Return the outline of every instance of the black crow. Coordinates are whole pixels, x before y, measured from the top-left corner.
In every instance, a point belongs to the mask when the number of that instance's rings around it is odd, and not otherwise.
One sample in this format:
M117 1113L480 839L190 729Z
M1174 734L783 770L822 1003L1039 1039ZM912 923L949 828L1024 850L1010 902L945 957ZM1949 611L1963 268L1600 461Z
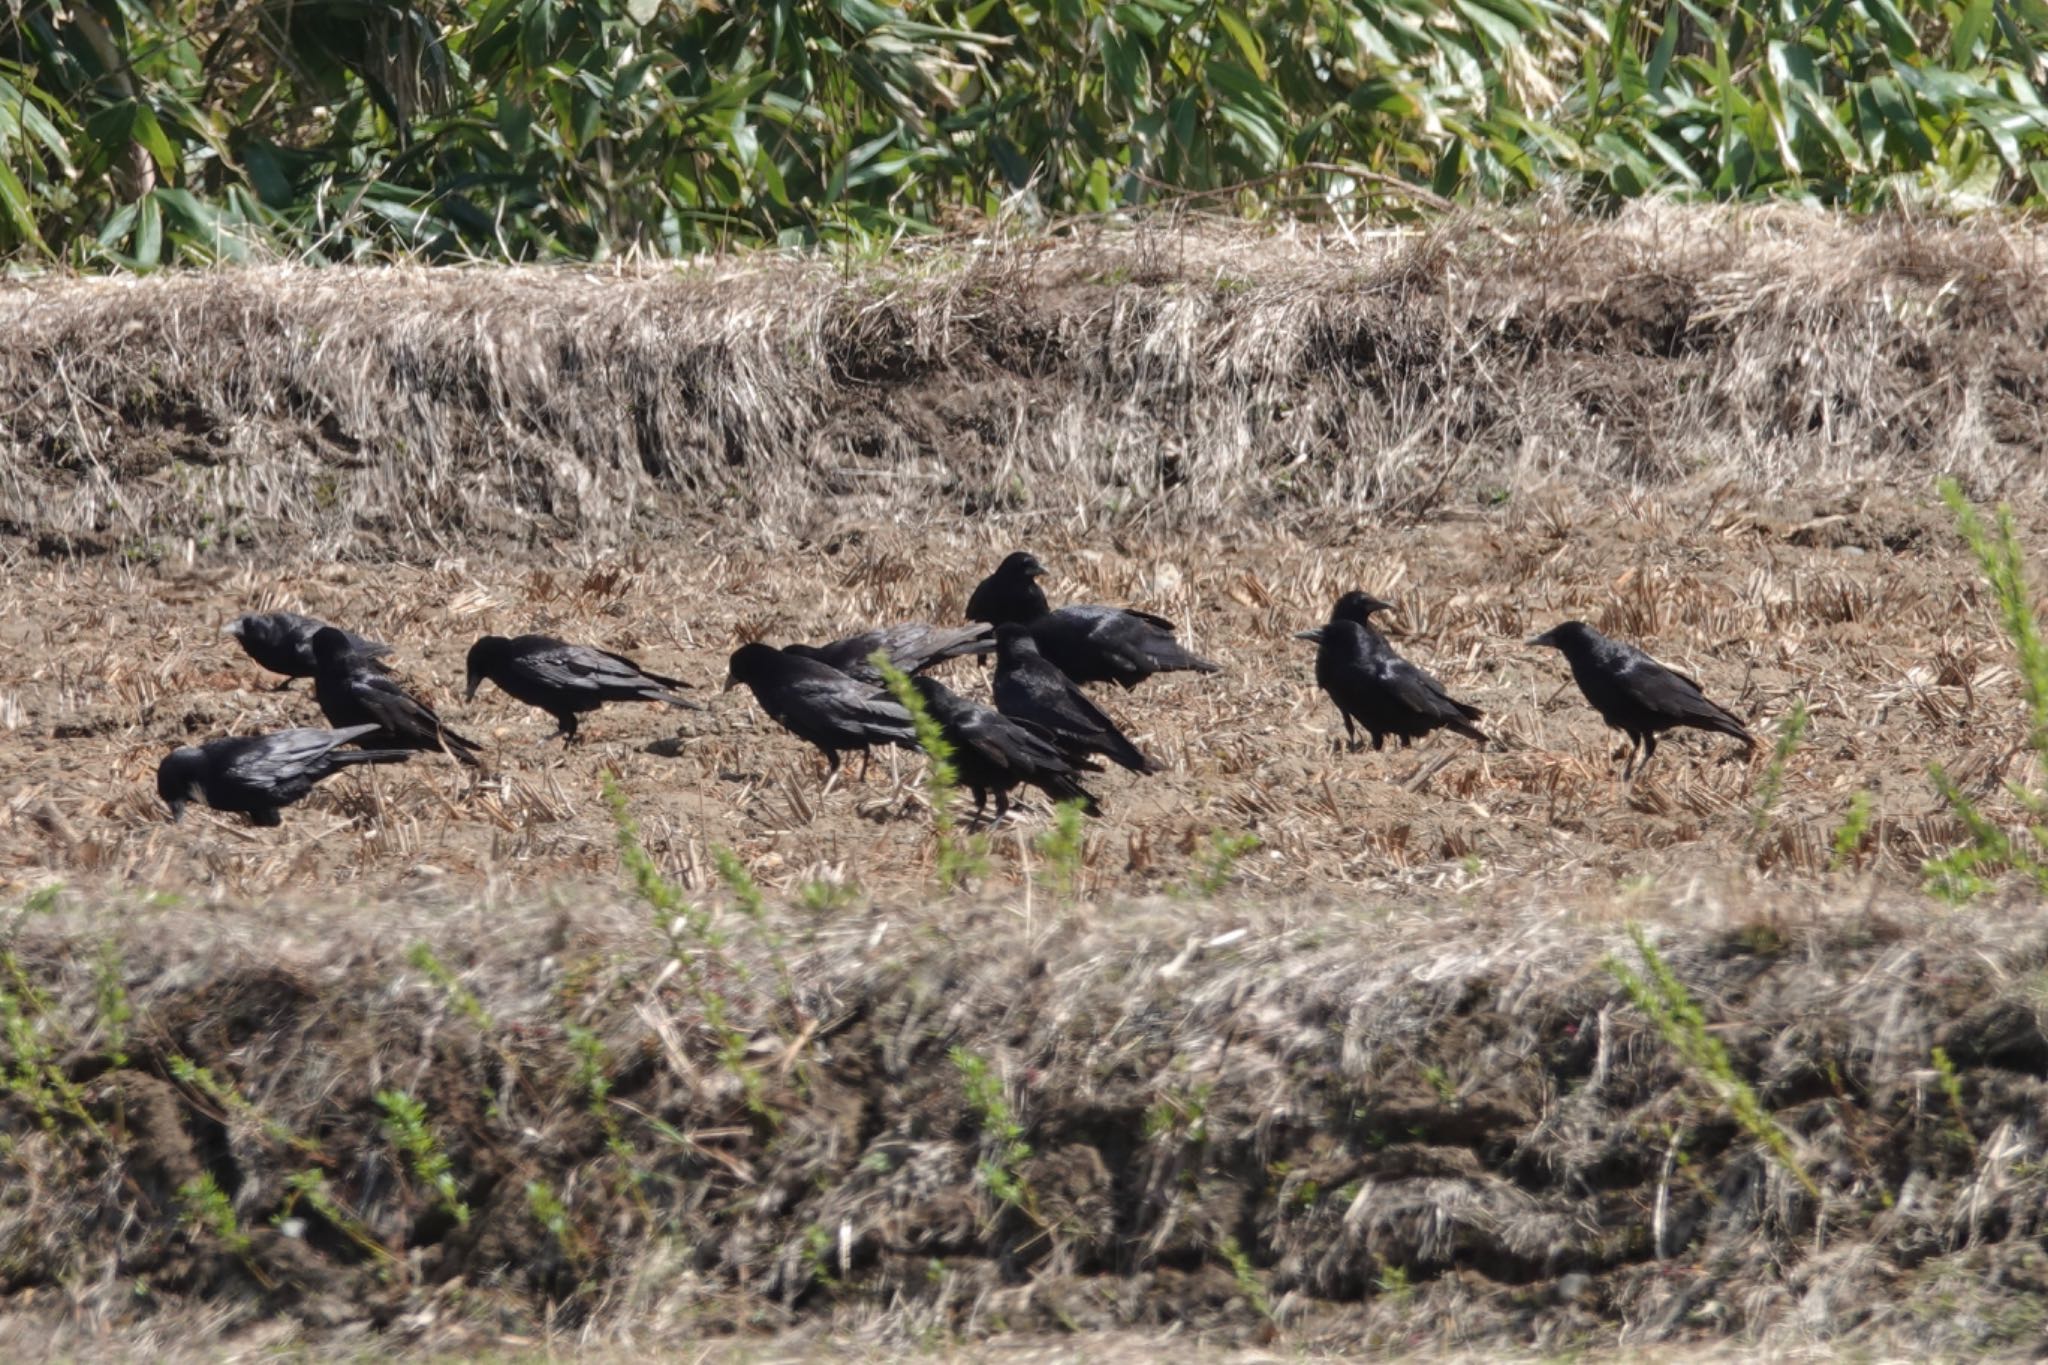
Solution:
M1487 736L1471 723L1483 714L1479 709L1452 699L1435 677L1398 655L1373 627L1341 615L1320 628L1297 633L1297 637L1318 643L1315 673L1317 684L1330 696L1344 720L1347 739L1357 748L1355 723L1370 734L1374 750L1380 750L1387 735L1398 737L1403 747L1437 729L1449 728L1485 744ZM1347 603L1363 594L1348 594L1337 606L1341 614ZM1370 610L1384 609L1385 604L1375 604Z
M314 679L314 696L331 725L345 728L374 723L381 731L360 742L364 748L399 748L423 751L444 751L468 766L480 766L475 754L482 746L448 729L431 707L411 696L393 679L370 669L369 661L352 651L344 632L327 626L313 636L313 646L319 667Z
M299 728L256 737L225 738L178 748L161 760L156 786L176 822L195 793L215 810L246 813L257 826L275 827L281 823L280 808L300 801L321 781L347 765L401 762L411 757L410 749L337 751L339 746L376 734L378 725L368 724L334 730Z
M1139 611L1103 606L1069 606L1053 611L1035 580L1048 572L1033 555L1020 551L1007 556L993 573L976 586L965 612L970 620L1028 626L1045 658L1077 683L1113 681L1128 690L1155 673L1172 671L1219 672L1220 666L1192 654L1174 638L1174 623L1162 617Z
M953 764L960 782L975 794L975 816L980 817L987 796L993 792L996 802L994 822L1001 822L1009 809L1009 792L1022 783L1035 786L1056 800L1079 800L1086 814L1100 814L1098 799L1079 785L1078 774L1083 771L1102 771L1096 764L1072 761L1049 734L1030 722L1018 720L956 694L934 678L920 676L912 679L933 719L937 721L953 751Z
M829 774L837 774L842 751L865 751L875 744L895 744L907 748L916 748L915 730L909 713L885 692L814 659L792 654L761 643L746 644L731 655L725 691L744 683L770 718L826 754Z
M576 740L579 714L591 712L610 701L651 701L685 709L703 709L699 704L673 694L673 689L690 687L687 682L646 671L632 659L606 651L568 643L546 635L530 634L514 638L483 636L472 645L467 656L467 700L472 700L486 678L516 699L553 715L565 744Z
M1031 723L1050 735L1072 760L1098 752L1124 768L1141 773L1159 772L1161 766L1142 753L1079 689L1066 673L1052 665L1041 651L1033 632L1023 625L1005 624L997 628L998 652L992 692L999 712L1014 719Z
M314 677L319 667L311 644L315 634L327 625L323 622L294 612L248 613L225 626L224 633L234 636L250 658L269 671L285 676L275 690L286 690L295 679ZM342 629L351 650L369 660L392 653L390 646Z
M1610 727L1626 732L1632 742L1623 780L1632 776L1640 746L1642 767L1654 756L1658 733L1677 727L1691 727L1724 734L1742 741L1746 753L1754 749L1757 741L1734 715L1705 698L1699 682L1662 665L1635 647L1608 638L1583 622L1568 621L1534 638L1529 644L1556 648L1565 655L1583 695Z
M870 631L819 646L793 644L785 647L784 653L813 659L829 665L858 680L880 685L884 680L869 658L878 649L885 651L895 668L912 675L947 659L993 652L995 646L991 627L980 623L962 627L943 627L922 623L906 623Z

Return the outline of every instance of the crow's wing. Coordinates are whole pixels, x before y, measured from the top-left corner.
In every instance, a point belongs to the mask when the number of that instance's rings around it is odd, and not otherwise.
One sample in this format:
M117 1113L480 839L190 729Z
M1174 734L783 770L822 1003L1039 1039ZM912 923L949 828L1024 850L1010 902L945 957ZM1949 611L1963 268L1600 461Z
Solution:
M871 741L913 741L916 733L909 713L889 696L843 674L835 677L801 677L790 679L780 690L786 707L810 715L831 728L862 736Z
M1419 716L1434 717L1476 717L1482 713L1454 700L1435 677L1403 658L1389 654L1376 661L1375 680L1380 691L1399 706Z
M303 777L337 746L379 729L374 724L337 729L294 728L268 735L234 753L223 767L223 776L254 788L272 789Z
M563 643L524 651L513 658L510 664L533 680L558 691L601 696L622 692L636 696L651 691L658 693L667 683L643 671L630 658L580 645Z

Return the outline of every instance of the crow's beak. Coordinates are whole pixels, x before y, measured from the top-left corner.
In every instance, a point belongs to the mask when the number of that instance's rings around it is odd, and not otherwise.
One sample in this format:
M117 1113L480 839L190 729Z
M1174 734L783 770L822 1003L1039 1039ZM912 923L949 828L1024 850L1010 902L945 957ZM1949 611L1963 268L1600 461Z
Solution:
M1546 632L1525 642L1530 646L1549 647L1555 648L1557 643L1553 637L1553 632Z
M465 702L473 701L480 687L481 679L469 679L464 698Z
M739 679L734 675L729 673L726 678L720 692L729 692L739 685Z
M173 823L181 822L187 802L181 801L174 801L168 803L170 811L170 818Z
M239 639L242 633L241 621L237 620L226 624L222 630L223 634L235 637Z
M1319 643L1323 640L1323 628L1315 628L1294 633L1293 638Z

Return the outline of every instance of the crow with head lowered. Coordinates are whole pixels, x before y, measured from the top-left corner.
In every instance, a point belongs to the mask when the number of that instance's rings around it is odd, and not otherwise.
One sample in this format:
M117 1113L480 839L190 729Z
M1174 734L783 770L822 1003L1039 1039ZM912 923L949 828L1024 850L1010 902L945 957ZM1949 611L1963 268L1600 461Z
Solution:
M485 679L494 682L509 695L552 716L566 745L577 739L578 717L613 701L661 702L678 709L703 709L697 703L676 695L675 689L690 687L687 682L648 671L628 657L538 634L515 637L487 636L478 639L467 652L467 700L473 700Z
M916 748L915 730L909 713L885 692L819 661L757 642L744 645L730 655L725 691L744 684L769 716L793 734L817 747L828 759L828 778L838 772L843 752L867 752L872 746L892 744L907 748Z
M996 807L992 823L1001 823L1009 809L1009 793L1020 785L1035 786L1057 801L1078 801L1089 816L1101 813L1097 799L1080 785L1079 773L1102 771L1097 765L1069 758L1052 736L1029 721L1015 719L950 691L934 677L920 676L912 679L931 717L936 721L952 751L952 763L960 783L973 792L977 819L990 793L995 797Z
M1532 639L1529 644L1554 648L1563 653L1584 696L1610 727L1626 733L1631 741L1624 781L1648 764L1656 749L1658 735L1673 728L1690 727L1723 734L1741 741L1746 753L1754 750L1757 741L1737 717L1705 697L1699 682L1662 664L1634 646L1608 638L1584 622L1567 621Z
M1114 682L1128 690L1154 674L1173 671L1219 672L1219 666L1190 652L1174 637L1175 623L1151 613L1105 606L1077 605L1053 610L1036 580L1048 572L1032 554L1019 551L1008 556L971 594L966 613L969 619L1000 626L1011 624L1027 627L1045 659L1077 683Z
M1098 753L1122 767L1143 774L1160 771L1160 765L1140 751L1115 723L1086 697L1065 672L1052 665L1041 651L1033 633L1023 625L1007 624L997 628L997 664L992 688L997 710L1007 717L1036 726L1076 762Z
M1347 739L1356 747L1356 727L1364 728L1377 752L1388 735L1398 738L1404 747L1438 729L1447 728L1485 744L1488 737L1472 723L1484 715L1480 709L1453 699L1434 676L1400 656L1369 621L1373 613L1391 609L1391 604L1361 592L1347 592L1338 601L1326 626L1297 633L1296 637L1318 643L1314 677L1344 718Z
M923 623L905 623L869 631L819 646L794 644L784 647L784 653L820 661L860 681L881 685L884 678L869 659L878 649L884 652L894 667L912 676L947 659L993 652L995 645L992 628L983 622L960 627L944 627Z
M312 646L313 638L327 623L289 611L244 614L224 627L224 633L235 637L246 654L260 666L285 678L275 690L286 690L295 679L315 677L319 665ZM341 633L353 652L369 661L391 653L390 646L342 629Z
M318 666L314 679L314 696L332 726L344 728L374 725L378 730L352 741L364 748L446 752L467 766L481 766L475 755L482 746L449 729L430 706L407 693L396 680L372 669L368 660L352 649L343 631L327 626L314 634L313 645Z
M299 728L256 737L225 738L176 749L160 762L156 785L174 820L181 820L185 807L196 795L216 810L247 814L255 825L273 827L281 824L280 808L301 801L317 783L348 766L401 762L411 757L411 749L363 749L342 751L339 746L360 741L378 732L379 726L369 724L332 730Z

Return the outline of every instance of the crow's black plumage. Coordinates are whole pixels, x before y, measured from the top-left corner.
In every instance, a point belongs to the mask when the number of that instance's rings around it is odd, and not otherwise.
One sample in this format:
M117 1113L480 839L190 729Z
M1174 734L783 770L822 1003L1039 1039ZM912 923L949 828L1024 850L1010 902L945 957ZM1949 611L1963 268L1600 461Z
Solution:
M473 699L486 678L516 699L552 715L566 744L577 737L578 717L612 701L649 701L685 709L702 709L699 704L676 695L673 690L691 686L687 682L650 672L625 656L534 633L513 638L486 636L477 640L467 653L467 699Z
M1641 749L1641 765L1646 767L1656 749L1658 734L1673 728L1688 727L1724 734L1742 742L1746 752L1755 749L1756 740L1736 716L1705 698L1699 682L1658 662L1639 649L1607 637L1583 622L1568 621L1532 639L1530 644L1555 648L1564 654L1583 695L1610 727L1623 731L1632 740L1623 779L1637 771L1637 749Z
M294 612L247 613L224 627L224 632L236 638L247 655L265 669L285 676L276 690L286 690L297 678L311 678L317 673L318 663L312 647L312 639L327 623ZM369 661L392 652L390 646L348 631L340 630L352 651ZM375 665L380 672L384 665Z
M317 783L348 765L401 762L412 756L409 749L364 749L340 751L338 747L374 735L380 727L370 724L331 730L300 728L255 737L225 738L176 749L162 760L157 775L158 794L168 804L173 821L181 819L185 806L196 795L217 811L246 813L256 825L271 827L281 824L279 810L304 798Z
M343 631L327 626L314 634L313 645L318 666L314 679L314 696L331 725L343 728L375 724L379 732L356 741L366 748L446 752L467 766L480 766L475 754L482 746L447 728L431 707L407 693L395 680L371 669L367 660L352 650Z
M770 718L827 755L829 773L836 773L843 751L866 751L877 743L916 748L914 725L908 712L884 692L815 659L791 654L759 642L742 646L730 656L726 690L745 684Z
M1080 771L1102 771L1097 765L1072 760L1049 734L1030 722L1013 718L952 692L936 679L919 675L913 682L953 750L952 762L960 782L974 792L977 818L991 792L996 802L994 821L1001 822L1009 809L1009 794L1017 785L1034 785L1056 800L1077 800L1088 815L1100 814L1099 801L1079 784Z
M877 649L885 651L894 667L912 675L950 658L991 653L995 646L991 627L982 623L959 627L945 627L922 623L905 623L870 631L818 646L791 644L782 652L823 662L858 680L878 685L884 681L869 659Z
M1483 716L1480 709L1452 699L1435 677L1398 655L1377 631L1354 617L1338 615L1322 627L1297 633L1297 637L1318 643L1315 680L1336 705L1346 725L1346 737L1356 746L1356 726L1362 726L1371 737L1373 749L1380 750L1387 735L1397 736L1403 747L1439 728L1448 728L1485 744L1488 737L1471 722ZM1350 598L1363 595L1350 593L1338 608L1342 612Z
M1025 626L1007 623L997 628L998 649L993 691L996 707L1003 715L1035 725L1048 734L1072 760L1097 753L1130 770L1142 773L1157 772L1161 766L1138 750L1107 715L1094 705L1064 672L1051 664L1041 651L1033 633Z
M1129 609L1087 605L1052 610L1036 580L1047 572L1034 555L1019 551L1008 556L971 594L966 613L970 620L1028 626L1044 657L1077 683L1114 682L1128 690L1155 673L1174 671L1219 672L1219 666L1188 651L1174 636L1174 623L1157 615Z

